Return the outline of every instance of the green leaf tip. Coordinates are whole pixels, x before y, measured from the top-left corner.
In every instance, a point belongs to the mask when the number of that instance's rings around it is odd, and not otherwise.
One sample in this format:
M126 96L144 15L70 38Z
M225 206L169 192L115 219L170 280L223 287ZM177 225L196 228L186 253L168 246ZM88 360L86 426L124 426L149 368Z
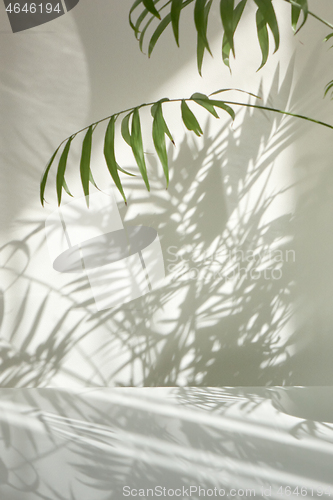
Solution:
M269 50L269 39L268 34L267 25L263 16L260 10L258 8L256 15L257 33L260 47L262 55L262 61L257 71L259 71L266 63L268 58Z
M132 111L126 115L123 119L121 125L121 133L123 138L128 145L131 146L131 135L129 129L129 121L133 113L133 111Z
M40 200L43 207L44 207L45 198L44 197L46 185L47 180L50 169L58 152L60 148L60 146L58 146L58 147L53 154L48 163L46 167L40 183Z
M307 0L293 0L291 3L291 20L292 28L294 32L294 34L297 34L304 25L307 19L309 11L308 10L308 5ZM297 30L297 26L300 16L301 12L303 12L303 20L301 24Z
M204 53L206 49L212 55L208 41L207 36L208 18L210 9L212 4L212 0L206 1L208 0L196 0L194 11L194 17L195 25L197 32L197 64L199 75L202 76L202 68Z
M169 184L169 176L168 157L166 147L165 139L165 135L171 135L166 124L163 116L162 107L162 103L158 102L152 107L151 112L153 118L153 122L152 133L155 149L162 165L164 173L166 180L166 188ZM172 136L171 138L172 142L173 142Z
M212 104L211 104L210 100L207 95L200 93L195 93L191 96L190 100L192 100L198 104L199 105L203 107L212 114L215 118L219 119L219 117Z
M160 20L161 18L159 13L155 7L154 2L153 0L142 0L142 2L148 11L154 16Z
M171 0L171 11L170 11L172 26L174 37L177 45L179 48L179 28L180 16L182 8L182 0Z
M92 139L93 129L93 125L90 125L83 140L81 156L80 165L80 171L81 181L85 197L89 196L89 184L91 177L90 163L91 159ZM89 203L87 198L87 204Z
M137 164L148 191L150 191L150 187L148 178L146 165L144 155L142 136L139 109L135 108L133 112L132 124L131 129L131 146L135 160L136 160Z
M62 194L62 190L64 186L65 174L66 169L67 165L68 156L72 140L73 140L73 136L71 136L67 141L64 148L60 158L57 171L56 182L57 197L58 201L58 206L60 206L61 202Z
M182 119L186 128L191 131L192 131L199 137L204 134L195 116L188 106L185 100L186 99L182 99L181 104L181 109Z
M120 180L118 172L119 166L117 163L115 156L115 126L116 118L114 114L110 119L106 130L104 144L104 155L109 172L116 186L123 198L126 205L127 200Z

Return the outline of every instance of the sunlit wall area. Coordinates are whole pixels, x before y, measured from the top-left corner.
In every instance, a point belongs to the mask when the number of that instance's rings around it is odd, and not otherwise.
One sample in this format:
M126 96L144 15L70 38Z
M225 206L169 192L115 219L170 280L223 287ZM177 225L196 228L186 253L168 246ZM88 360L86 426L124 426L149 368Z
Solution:
M221 61L221 29L217 2L213 3L209 35L213 56L205 55L201 78L196 66L196 42L192 7L183 11L180 27L180 49L176 46L170 29L161 36L150 59L141 52L127 21L131 2L81 0L72 11L47 24L13 35L4 8L1 4L1 58L3 114L1 122L2 151L1 244L1 273L2 303L0 384L4 387L159 386L195 385L208 386L327 385L331 383L331 231L332 216L330 166L332 130L311 122L278 113L242 106L238 103L281 109L331 123L331 101L323 98L324 88L331 78L328 70L332 56L323 40L330 30L312 17L295 37L290 27L290 6L284 1L274 1L280 27L281 47L273 56L273 39L267 64L259 71L261 56L255 25L255 6L249 1L235 38L236 59L231 61L232 73ZM232 90L215 98L231 101L237 115L234 121L220 109L218 119L192 105L204 133L201 139L186 130L182 122L179 103L165 103L162 107L176 146L168 143L170 178L168 190L161 165L155 156L151 134L152 120L149 110L141 111L141 123L151 191L147 191L130 149L116 130L117 162L136 177L120 174L128 202L127 207L110 180L103 155L105 122L94 133L91 165L95 181L106 195L90 187L97 200L109 195L110 202L103 205L100 220L82 204L80 210L62 209L45 232L45 220L57 209L55 165L46 188L46 207L40 207L39 183L45 164L61 141L96 120L134 106L164 98L177 99L228 88L248 91L251 95ZM139 286L132 298L119 304L108 299L112 289L122 298L134 273L110 274L102 265L98 271L60 272L52 268L58 248L63 250L70 227L91 239L101 232L120 230L128 226L153 228L158 236L153 250L161 253L165 277L160 273L158 286ZM75 198L83 195L79 173L82 134L74 138L68 161L66 181ZM328 0L320 0L310 7L327 20L333 13ZM97 280L102 280L103 302L96 301ZM63 203L75 203L64 191Z
M2 434L0 445L0 485L1 499L10 500L45 498L94 500L125 497L162 498L174 497L198 499L204 497L250 497L279 498L290 495L315 496L329 496L332 489L332 424L324 421L315 422L281 412L282 388L191 388L126 388L71 391L45 389L1 390L0 423ZM300 389L286 388L282 398L294 399ZM309 409L316 402L310 389L305 389ZM333 391L322 391L321 397L330 397Z

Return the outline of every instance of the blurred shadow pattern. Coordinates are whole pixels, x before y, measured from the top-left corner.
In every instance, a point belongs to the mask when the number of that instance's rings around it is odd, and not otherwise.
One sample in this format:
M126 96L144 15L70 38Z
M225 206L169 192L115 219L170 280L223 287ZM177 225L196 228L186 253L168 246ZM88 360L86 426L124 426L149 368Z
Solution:
M302 238L295 222L298 216L288 209L288 197L295 186L293 177L278 178L274 165L287 148L306 131L307 124L276 114L247 110L241 112L240 124L231 128L225 124L218 132L211 132L207 121L204 141L201 147L186 136L172 162L172 179L170 189L165 191L154 160L150 161L152 191L149 196L138 179L132 177L126 184L130 191L128 211L121 209L123 222L135 226L147 225L158 231L168 275L163 286L123 306L96 312L87 276L69 277L60 289L30 275L28 266L31 253L43 247L42 224L38 220L24 240L12 242L1 250L9 253L4 270L13 275L11 287L19 280L26 287L21 302L16 304L16 313L6 311L6 292L3 299L6 323L0 353L1 364L0 381L1 387L92 386L212 386L301 385L306 371L313 340L303 349L304 340L295 321L295 305L296 253L293 238ZM292 108L299 98L297 83L292 91L294 61L292 59L282 81L277 67L270 91L263 104L285 109ZM25 262L19 274L9 263L17 253ZM31 303L30 288L38 289L39 303ZM296 81L303 81L311 70L310 64ZM51 325L48 319L50 310L57 320ZM15 321L8 321L8 312Z
M286 491L299 489L311 496L326 495L332 488L332 456L333 424L305 420L284 414L274 408L272 399L279 388L257 388L214 388L203 390L199 388L147 389L107 389L70 392L45 389L17 390L1 390L0 430L1 434L0 490L3 500L35 499L90 500L122 498L133 488L143 498L155 497L148 489L192 489L190 498L197 499L203 496L199 489L225 490L225 496L230 493L237 499L245 495L277 498ZM306 396L311 400L311 392Z

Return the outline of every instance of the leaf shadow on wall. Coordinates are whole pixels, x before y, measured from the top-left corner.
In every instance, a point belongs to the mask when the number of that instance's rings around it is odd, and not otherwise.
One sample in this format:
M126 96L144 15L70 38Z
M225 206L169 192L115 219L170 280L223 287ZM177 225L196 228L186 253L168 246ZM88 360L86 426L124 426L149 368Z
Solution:
M294 256L290 246L292 214L288 213L265 221L266 216L274 203L290 189L290 185L270 193L267 188L274 161L283 150L302 134L302 128L289 119L264 113L246 112L240 130L229 131L226 126L210 139L207 131L203 148L194 152L185 138L173 166L172 179L167 199L162 197L159 190L153 189L150 195L150 209L144 214L140 204L145 205L147 198L138 181L131 181L136 200L129 200L140 215L129 220L131 224L145 223L157 228L162 244L166 266L172 262L171 278L168 284L118 311L104 311L92 316L102 322L110 321L122 342L124 352L129 349L129 354L122 365L113 370L113 353L110 346L105 346L105 367L109 374L105 376L110 384L155 386L174 385L260 385L292 383L293 373L289 363L292 332L285 331L292 316L292 291L295 278L293 272ZM278 91L279 73L275 75L268 103L285 108L290 97L293 61ZM269 250L275 246L285 257L281 260ZM206 259L197 259L188 266L183 262L189 262L194 255L210 256ZM256 184L260 186L255 195L255 203L249 202ZM122 374L127 371L131 373L122 381ZM159 182L157 177L151 184L155 188ZM247 259L249 252L258 256Z
M327 445L332 439L332 425L288 417L272 409L270 390L263 388L181 388L165 389L157 388L148 390L108 389L73 392L61 390L40 389L2 391L0 425L1 431L0 492L5 500L18 500L23 496L28 500L37 498L62 500L119 498L123 493L123 486L133 489L163 487L174 489L199 485L205 489L223 488L227 491L231 488L257 489L258 495L264 485L276 488L289 486L291 480L301 480L309 487L317 488L319 477L322 485L330 482L331 465ZM190 496L199 498L198 491ZM316 467L313 460L316 453Z
M28 307L29 293L18 307L19 336L10 340L18 326L12 326L3 334L7 343L0 352L3 358L2 387L49 385L58 377L67 384L98 386L132 385L139 386L201 385L205 386L244 385L290 385L301 382L305 370L302 353L297 364L293 364L300 340L293 324L295 265L291 243L295 228L292 212L276 215L274 207L294 185L289 178L277 188L272 188L271 176L274 180L274 162L282 152L304 133L304 126L293 119L264 112L246 110L241 124L232 131L227 124L215 135L206 131L202 149L194 150L186 137L180 146L177 158L172 161L172 181L166 196L159 173L151 176L152 191L149 196L139 180L133 179L127 184L135 194L135 199L129 201L137 215L129 218L123 208L123 219L128 223L149 225L158 229L166 266L173 265L164 286L125 306L96 313L91 293L86 299L90 286L86 277L72 278L60 291L41 280L37 284L25 270L19 278L28 284L40 287L41 301ZM293 60L281 84L277 69L268 97L262 104L285 108L300 97L290 91L293 78ZM45 325L50 291L63 299L55 326ZM28 257L36 238L40 238L42 226L37 220L36 225L25 242L25 251ZM23 316L35 309L35 317L28 328ZM24 376L16 374L24 357ZM17 353L8 362L7 349L13 349ZM310 65L300 79L306 78ZM279 250L280 254L272 253L271 248ZM190 269L183 261L191 261Z

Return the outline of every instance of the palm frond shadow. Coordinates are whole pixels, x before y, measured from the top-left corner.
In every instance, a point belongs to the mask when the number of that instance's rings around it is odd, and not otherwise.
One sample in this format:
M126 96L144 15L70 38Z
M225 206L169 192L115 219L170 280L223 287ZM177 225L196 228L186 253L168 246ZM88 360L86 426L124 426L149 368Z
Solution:
M152 226L158 229L168 275L165 286L121 308L95 312L87 278L70 278L62 291L29 274L29 268L18 273L15 279L19 279L26 292L17 308L16 325L2 324L3 340L1 355L4 359L1 381L3 387L24 386L48 386L60 375L76 384L104 386L125 385L200 385L205 386L291 384L300 378L302 360L296 365L290 353L299 341L299 335L287 330L292 315L294 278L293 262L262 262L262 269L281 269L282 279L246 279L258 266L257 260L243 261L247 251L259 253L272 245L285 251L296 227L291 214L273 218L266 218L274 204L292 185L270 192L267 185L274 160L302 134L306 125L289 118L265 112L242 110L244 121L233 129L223 126L216 134L209 134L208 128L202 147L185 139L178 149L178 155L172 162L172 178L168 192L162 189L163 181L159 175L152 176L152 188L147 209L147 194L137 178L129 179L127 185L136 196L129 200L132 215L123 207L122 216L126 223ZM291 91L294 65L293 59L282 81L277 68L265 103L282 108L293 107L302 90L297 82L306 80L311 69L310 64L296 81L295 91ZM29 257L32 251L41 247L43 222L35 220L22 242L12 242L13 248ZM62 311L54 325L44 325L52 293L65 301ZM31 307L28 286L40 289L40 300ZM80 361L72 368L64 363L74 354ZM6 315L7 300L4 292L4 319ZM89 367L89 374L83 374L82 366ZM251 192L255 194L256 203L250 202ZM151 170L158 172L157 166L151 161ZM93 338L95 343L84 344L85 340Z
M323 441L333 438L332 427L323 423L291 418L287 425L284 417L281 422L272 410L268 391L263 388L226 388L205 390L198 388L175 388L169 392L151 389L147 392L116 389L77 393L45 389L25 391L8 391L1 399L1 420L8 428L6 444L2 435L1 444L4 471L1 475L6 500L16 500L23 491L27 498L84 499L120 498L124 486L137 489L160 486L174 489L199 485L203 488L255 488L258 493L263 485L275 487L290 485L290 481L307 477L308 484L316 485L317 473L313 471L313 455L315 447L323 485L330 476L331 466L327 449L322 447ZM27 465L34 470L34 481L28 481ZM15 455L20 428L20 457ZM50 472L50 466L58 471L54 478ZM43 425L41 434L36 427L37 422ZM63 480L59 482L59 472L64 472ZM24 491L24 481L31 486ZM195 492L192 498L200 498Z
M143 223L158 228L170 280L168 284L118 311L102 311L92 316L102 324L110 321L125 349L130 349L130 357L112 371L112 355L107 345L103 345L103 351L110 368L108 379L109 384L155 386L192 385L204 386L289 384L293 374L286 375L285 365L289 362L289 339L283 332L292 316L293 262L275 262L268 256L261 268L274 270L280 279L268 279L262 271L259 279L246 279L259 267L256 259L245 261L246 252L260 253L272 245L286 252L291 232L292 214L287 214L263 223L272 205L290 186L267 195L267 186L274 159L302 133L302 127L295 128L292 120L265 114L265 120L250 112L245 112L242 126L231 131L225 126L214 136L205 140L204 147L194 153L186 138L174 163L168 196L162 198L155 188L150 196L152 206L156 207L155 213L145 213L140 206L146 199L138 181L132 178L127 184L137 193L133 208L139 215L126 221L137 224ZM280 106L286 106L291 97L289 92L293 66L292 62L279 89L279 70L273 79L272 92L268 100L278 100ZM249 204L250 190L260 181L261 189L253 206ZM122 372L129 369L132 374L123 380ZM190 166L188 157L196 155ZM156 176L155 187L161 181ZM234 274L235 279L225 279ZM193 254L200 257L193 260Z
M61 291L33 277L25 269L19 277L20 281L43 290L39 304L34 305L35 312L29 328L24 318L27 312L31 314L28 292L22 299L15 325L4 336L2 386L48 386L59 374L76 384L105 386L124 385L144 386L197 385L207 386L289 384L293 381L292 365L288 349L292 339L283 333L292 315L293 262L275 262L269 256L261 261L260 279L247 279L258 269L258 258L244 259L248 252L264 252L273 245L283 250L287 249L286 237L291 236L291 213L265 222L266 215L285 189L269 193L267 186L274 159L304 131L301 124L283 116L245 110L242 124L230 129L226 124L216 134L206 134L202 148L185 138L172 165L172 178L169 191L161 190L163 181L158 175L152 176L152 189L147 210L147 194L137 178L128 179L127 187L136 195L129 203L135 216L129 216L125 208L121 209L124 222L158 228L168 277L164 286L120 308L94 312L92 297L84 300L81 292L90 292L86 277L72 277ZM266 103L286 108L295 98L290 92L293 75L293 60L282 82L277 69ZM52 327L42 322L47 315L48 297L51 293L66 300L61 315ZM40 241L42 224L37 220L23 242L26 252ZM262 272L266 269L281 271L280 279L267 279ZM81 360L74 369L63 363L74 353ZM20 343L15 337L16 353L7 354L13 348L9 337L16 334L20 330ZM83 342L99 332L103 332L87 348ZM89 374L83 375L81 366L89 367ZM254 188L256 202L251 204L250 197ZM159 171L152 161L151 171Z
M36 222L35 228L21 241L13 241L3 246L0 250L4 265L1 272L6 274L7 287L2 291L1 318L0 371L0 381L1 387L35 387L47 385L59 371L62 367L64 358L72 351L77 341L86 335L84 321L92 315L89 309L81 309L80 318L75 313L78 304L70 297L64 297L63 293L46 281L37 278L29 273L29 265L31 257L30 239L34 239L33 246L40 237L41 232L44 241L44 224ZM49 319L52 311L54 297L58 301L65 298L65 305L60 316L52 324ZM19 285L16 303L14 304L7 298L11 289L15 289ZM18 255L23 261L20 269L12 259ZM81 378L81 383L85 384L85 378ZM95 367L93 361L89 362ZM88 330L92 329L88 324Z

